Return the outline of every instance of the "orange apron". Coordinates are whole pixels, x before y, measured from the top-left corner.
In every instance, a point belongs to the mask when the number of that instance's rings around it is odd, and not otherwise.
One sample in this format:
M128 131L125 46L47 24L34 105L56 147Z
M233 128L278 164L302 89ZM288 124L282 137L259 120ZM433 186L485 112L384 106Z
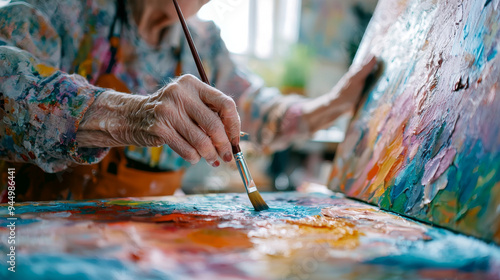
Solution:
M159 196L172 195L181 185L184 170L165 172L148 172L126 167L126 160L122 148L113 148L99 164L71 166L66 171L54 174L46 173L37 166L30 164L4 162L5 167L2 173L2 177L7 177L7 168L16 168L16 201L41 201L67 199L79 200L87 199L152 196ZM7 182L7 178L3 178L2 182Z

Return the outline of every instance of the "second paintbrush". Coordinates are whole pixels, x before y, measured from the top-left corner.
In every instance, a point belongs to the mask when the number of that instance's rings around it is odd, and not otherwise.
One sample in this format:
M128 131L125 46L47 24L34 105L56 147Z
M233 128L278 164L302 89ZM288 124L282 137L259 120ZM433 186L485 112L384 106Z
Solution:
M256 211L260 211L270 209L258 191L256 186L250 174L250 172L240 148L238 144L238 146L232 146L234 156L237 166L245 187L250 200L253 206ZM210 85L209 81L204 70L201 60L195 46L188 28L181 10L176 0L173 0L174 5L180 21L186 38L197 67L200 76L203 82Z

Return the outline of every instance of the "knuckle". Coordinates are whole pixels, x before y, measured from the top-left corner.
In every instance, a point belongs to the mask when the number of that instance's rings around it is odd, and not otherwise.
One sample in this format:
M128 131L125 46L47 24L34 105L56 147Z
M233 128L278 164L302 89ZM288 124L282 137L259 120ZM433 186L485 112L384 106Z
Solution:
M214 151L216 150L210 150L210 151L205 153L204 155L203 153L203 157L209 162L213 162L218 159L218 154Z
M208 159L216 159L217 156L212 145L212 143L208 137L204 136L200 136L196 141L192 141L201 156Z
M214 116L214 117L208 119L206 125L206 127L204 128L211 136L215 136L222 131L223 131L223 125L219 119L218 118Z
M226 118L230 118L230 119L234 118L238 115L237 113L235 101L228 97L227 96L221 103L221 114Z
M187 151L184 158L188 161L194 164L195 163L197 163L200 159L200 157L198 153L194 151Z
M217 157L216 155L214 156L215 153L213 148L211 144L205 143L203 144L198 146L198 148L199 154L205 158L210 159L216 159Z
M191 136L191 140L193 145L195 145L195 147L199 147L202 148L206 147L207 137L204 135L200 133L195 133L195 134Z
M162 92L163 95L170 94L175 94L181 91L181 85L177 82L172 82L165 87Z
M236 109L236 105L235 101L231 98L226 96L224 96L221 103L223 109L227 110L228 111L234 111Z
M186 74L182 76L177 80L181 83L191 83L197 80L197 79L194 75L190 74Z

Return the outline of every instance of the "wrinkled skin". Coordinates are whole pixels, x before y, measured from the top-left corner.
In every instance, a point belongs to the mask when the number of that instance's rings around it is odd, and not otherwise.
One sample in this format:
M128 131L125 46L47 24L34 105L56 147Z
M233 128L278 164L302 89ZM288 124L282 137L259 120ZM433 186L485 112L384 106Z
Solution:
M234 101L219 91L203 83L192 75L185 75L149 96L140 96L108 91L99 96L86 113L77 132L77 142L80 147L111 147L132 145L139 146L153 146L168 145L182 157L193 164L199 161L202 156L210 164L215 167L219 166L218 156L228 163L232 159L231 144L235 145L239 143L240 122ZM377 63L373 55L360 66L352 67L329 93L314 99L306 99L300 103L299 128L296 134L291 138L298 139L308 137L317 130L327 127L339 116L354 107L360 96L367 77ZM178 21L172 1L158 0L130 0L136 23L141 36L149 45L156 46L161 40L165 29ZM178 0L185 17L193 16L208 0ZM292 140L276 134L274 141L288 143Z
M233 100L215 89L206 85L192 75L185 75L167 85L154 94L147 97L124 94L112 91L104 92L90 107L79 127L77 134L77 141L80 147L111 147L131 145L152 147L166 144L188 161L193 164L197 163L202 156L210 164L215 167L219 166L218 155L226 162L232 161L231 143L235 145L239 145L240 120ZM150 46L156 46L161 41L164 30L179 20L172 1L158 0L130 0L134 18L141 36ZM195 14L209 0L177 0L186 19Z
M149 147L167 145L192 164L197 163L202 156L214 167L219 165L218 156L227 162L231 161L232 155L231 144L239 145L240 122L235 103L232 99L216 89L205 84L192 75L184 75L153 94L148 96L130 95L112 91L103 92L90 107L79 127L77 134L77 141L80 147L111 147L131 145Z

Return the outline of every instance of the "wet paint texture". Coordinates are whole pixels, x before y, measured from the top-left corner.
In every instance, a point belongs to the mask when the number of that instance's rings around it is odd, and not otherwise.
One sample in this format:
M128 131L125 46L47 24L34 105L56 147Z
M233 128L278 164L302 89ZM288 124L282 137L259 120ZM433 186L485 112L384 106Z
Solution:
M331 196L316 194L281 193L262 195L272 209L256 213L245 195L233 194L178 197L70 202L66 201L16 205L17 224L16 231L17 273L8 272L6 265L6 254L0 254L0 279L391 279L435 279L439 278L474 279L500 279L500 248L475 239L424 225L359 202L344 198L340 194ZM8 249L7 239L8 209L3 205L0 209L0 250L4 253Z
M411 1L381 0L379 4L358 52L355 63L360 63L369 52L376 54L384 64L376 83L370 87L366 101L355 117L347 133L346 141L339 147L329 185L351 197L357 198L401 214L500 244L500 122L500 58L498 54L500 39L500 1Z

